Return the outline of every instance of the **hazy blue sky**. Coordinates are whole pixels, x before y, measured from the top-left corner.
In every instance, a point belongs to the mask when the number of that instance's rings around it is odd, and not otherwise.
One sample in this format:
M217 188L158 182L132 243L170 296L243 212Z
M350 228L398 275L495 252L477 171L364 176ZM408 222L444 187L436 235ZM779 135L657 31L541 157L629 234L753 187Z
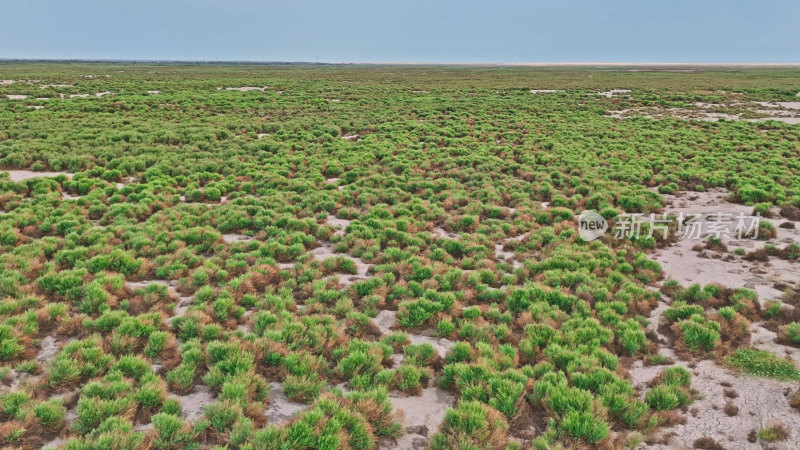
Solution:
M631 62L800 62L800 0L496 0L492 1L382 0L307 1L225 0L0 0L3 19L0 28L0 58L78 58L365 62L527 62L608 61Z

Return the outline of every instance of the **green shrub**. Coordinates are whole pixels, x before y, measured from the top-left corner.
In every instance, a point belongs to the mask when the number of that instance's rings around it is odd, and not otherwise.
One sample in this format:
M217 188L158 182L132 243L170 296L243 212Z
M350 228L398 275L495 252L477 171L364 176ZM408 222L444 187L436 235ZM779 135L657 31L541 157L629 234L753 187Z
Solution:
M299 376L295 375L288 375L283 383L283 390L287 397L293 400L305 403L310 402L318 397L322 389L326 384L325 379L320 379L317 373Z
M52 426L64 420L66 413L66 409L62 404L60 399L53 399L37 404L34 408L34 414L41 423L46 426Z
M720 341L720 326L717 322L709 321L697 315L687 319L678 322L678 326L681 333L682 341L690 352L694 353L700 351L712 351Z
M610 428L606 422L589 412L571 411L565 415L561 424L561 429L566 433L577 438L585 440L590 443L595 443L603 439L608 435Z
M503 448L507 442L505 435L509 425L498 413L475 401L465 401L461 400L455 408L448 408L439 431L431 438L430 447L434 450L442 450L454 448L488 448Z
M675 386L671 385L663 384L654 387L648 391L645 397L645 401L653 408L659 411L664 411L676 408L676 407L688 404L690 396Z

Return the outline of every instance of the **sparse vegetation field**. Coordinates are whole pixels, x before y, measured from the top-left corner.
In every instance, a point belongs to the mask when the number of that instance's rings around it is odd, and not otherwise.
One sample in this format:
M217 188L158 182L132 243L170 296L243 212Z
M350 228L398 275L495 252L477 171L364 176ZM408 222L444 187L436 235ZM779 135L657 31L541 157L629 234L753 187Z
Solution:
M617 448L665 444L671 426L687 427L677 438L708 447L724 440L693 424L692 406L738 423L730 428L761 441L796 443L797 398L766 398L767 408L748 415L759 403L736 403L736 380L760 375L768 388L798 390L800 239L794 226L800 219L800 69L706 69L684 72L589 68L95 64L0 63L0 157L0 446L7 448L127 449L550 448ZM759 214L758 239L704 239L687 246L654 232L618 239L613 232L624 216L727 207ZM589 242L581 238L575 220L583 210L595 211L608 221L610 232ZM715 369L733 381L724 390L710 380ZM767 427L771 407L789 411Z

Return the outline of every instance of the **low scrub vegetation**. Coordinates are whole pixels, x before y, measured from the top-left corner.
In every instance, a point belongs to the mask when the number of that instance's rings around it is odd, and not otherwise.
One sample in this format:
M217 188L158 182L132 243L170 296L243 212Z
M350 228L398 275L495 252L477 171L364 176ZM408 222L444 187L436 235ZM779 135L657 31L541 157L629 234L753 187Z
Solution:
M628 448L693 401L690 374L656 353L661 338L686 358L717 358L750 374L797 380L797 369L773 355L745 347L750 322L774 319L780 341L800 346L798 322L778 306L762 308L754 290L668 283L651 253L668 243L654 237L581 239L574 218L584 209L597 210L613 227L622 213L662 213L666 193L728 188L732 198L766 214L775 206L790 215L800 204L798 128L776 123L615 120L604 115L615 104L698 102L729 94L695 92L712 82L745 99L778 101L793 98L786 85L797 78L768 72L758 82L736 73L643 75L596 72L592 79L518 67L500 70L402 67L396 74L379 67L339 67L2 64L0 79L41 79L63 87L18 83L0 86L0 394L0 444L9 448L93 448L370 449L408 432L423 433L430 448ZM396 402L431 394L456 400L427 432L407 428ZM634 389L628 372L637 363L666 366L650 386ZM632 88L631 96L610 98L592 94L625 82ZM796 262L799 248L788 246L764 254ZM530 84L552 85L562 92L533 96ZM647 324L652 311L670 298L660 323ZM775 226L763 221L759 236L775 235ZM289 418L274 412L288 404L297 411ZM28 100L6 100L5 94L28 94ZM63 172L52 176L26 176L31 172ZM109 91L101 97L73 95Z

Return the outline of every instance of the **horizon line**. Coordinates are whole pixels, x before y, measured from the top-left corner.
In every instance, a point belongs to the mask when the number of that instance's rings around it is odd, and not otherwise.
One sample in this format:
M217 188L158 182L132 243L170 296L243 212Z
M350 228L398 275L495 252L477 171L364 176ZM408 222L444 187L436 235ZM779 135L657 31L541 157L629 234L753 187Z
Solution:
M646 62L604 61L584 62L579 61L561 62L425 62L401 61L293 61L247 60L155 59L80 58L0 58L0 62L59 62L68 63L73 62L96 63L146 63L167 64L171 63L188 64L237 64L270 65L352 65L375 66L389 65L410 66L464 66L489 67L657 67L800 67L800 62Z

